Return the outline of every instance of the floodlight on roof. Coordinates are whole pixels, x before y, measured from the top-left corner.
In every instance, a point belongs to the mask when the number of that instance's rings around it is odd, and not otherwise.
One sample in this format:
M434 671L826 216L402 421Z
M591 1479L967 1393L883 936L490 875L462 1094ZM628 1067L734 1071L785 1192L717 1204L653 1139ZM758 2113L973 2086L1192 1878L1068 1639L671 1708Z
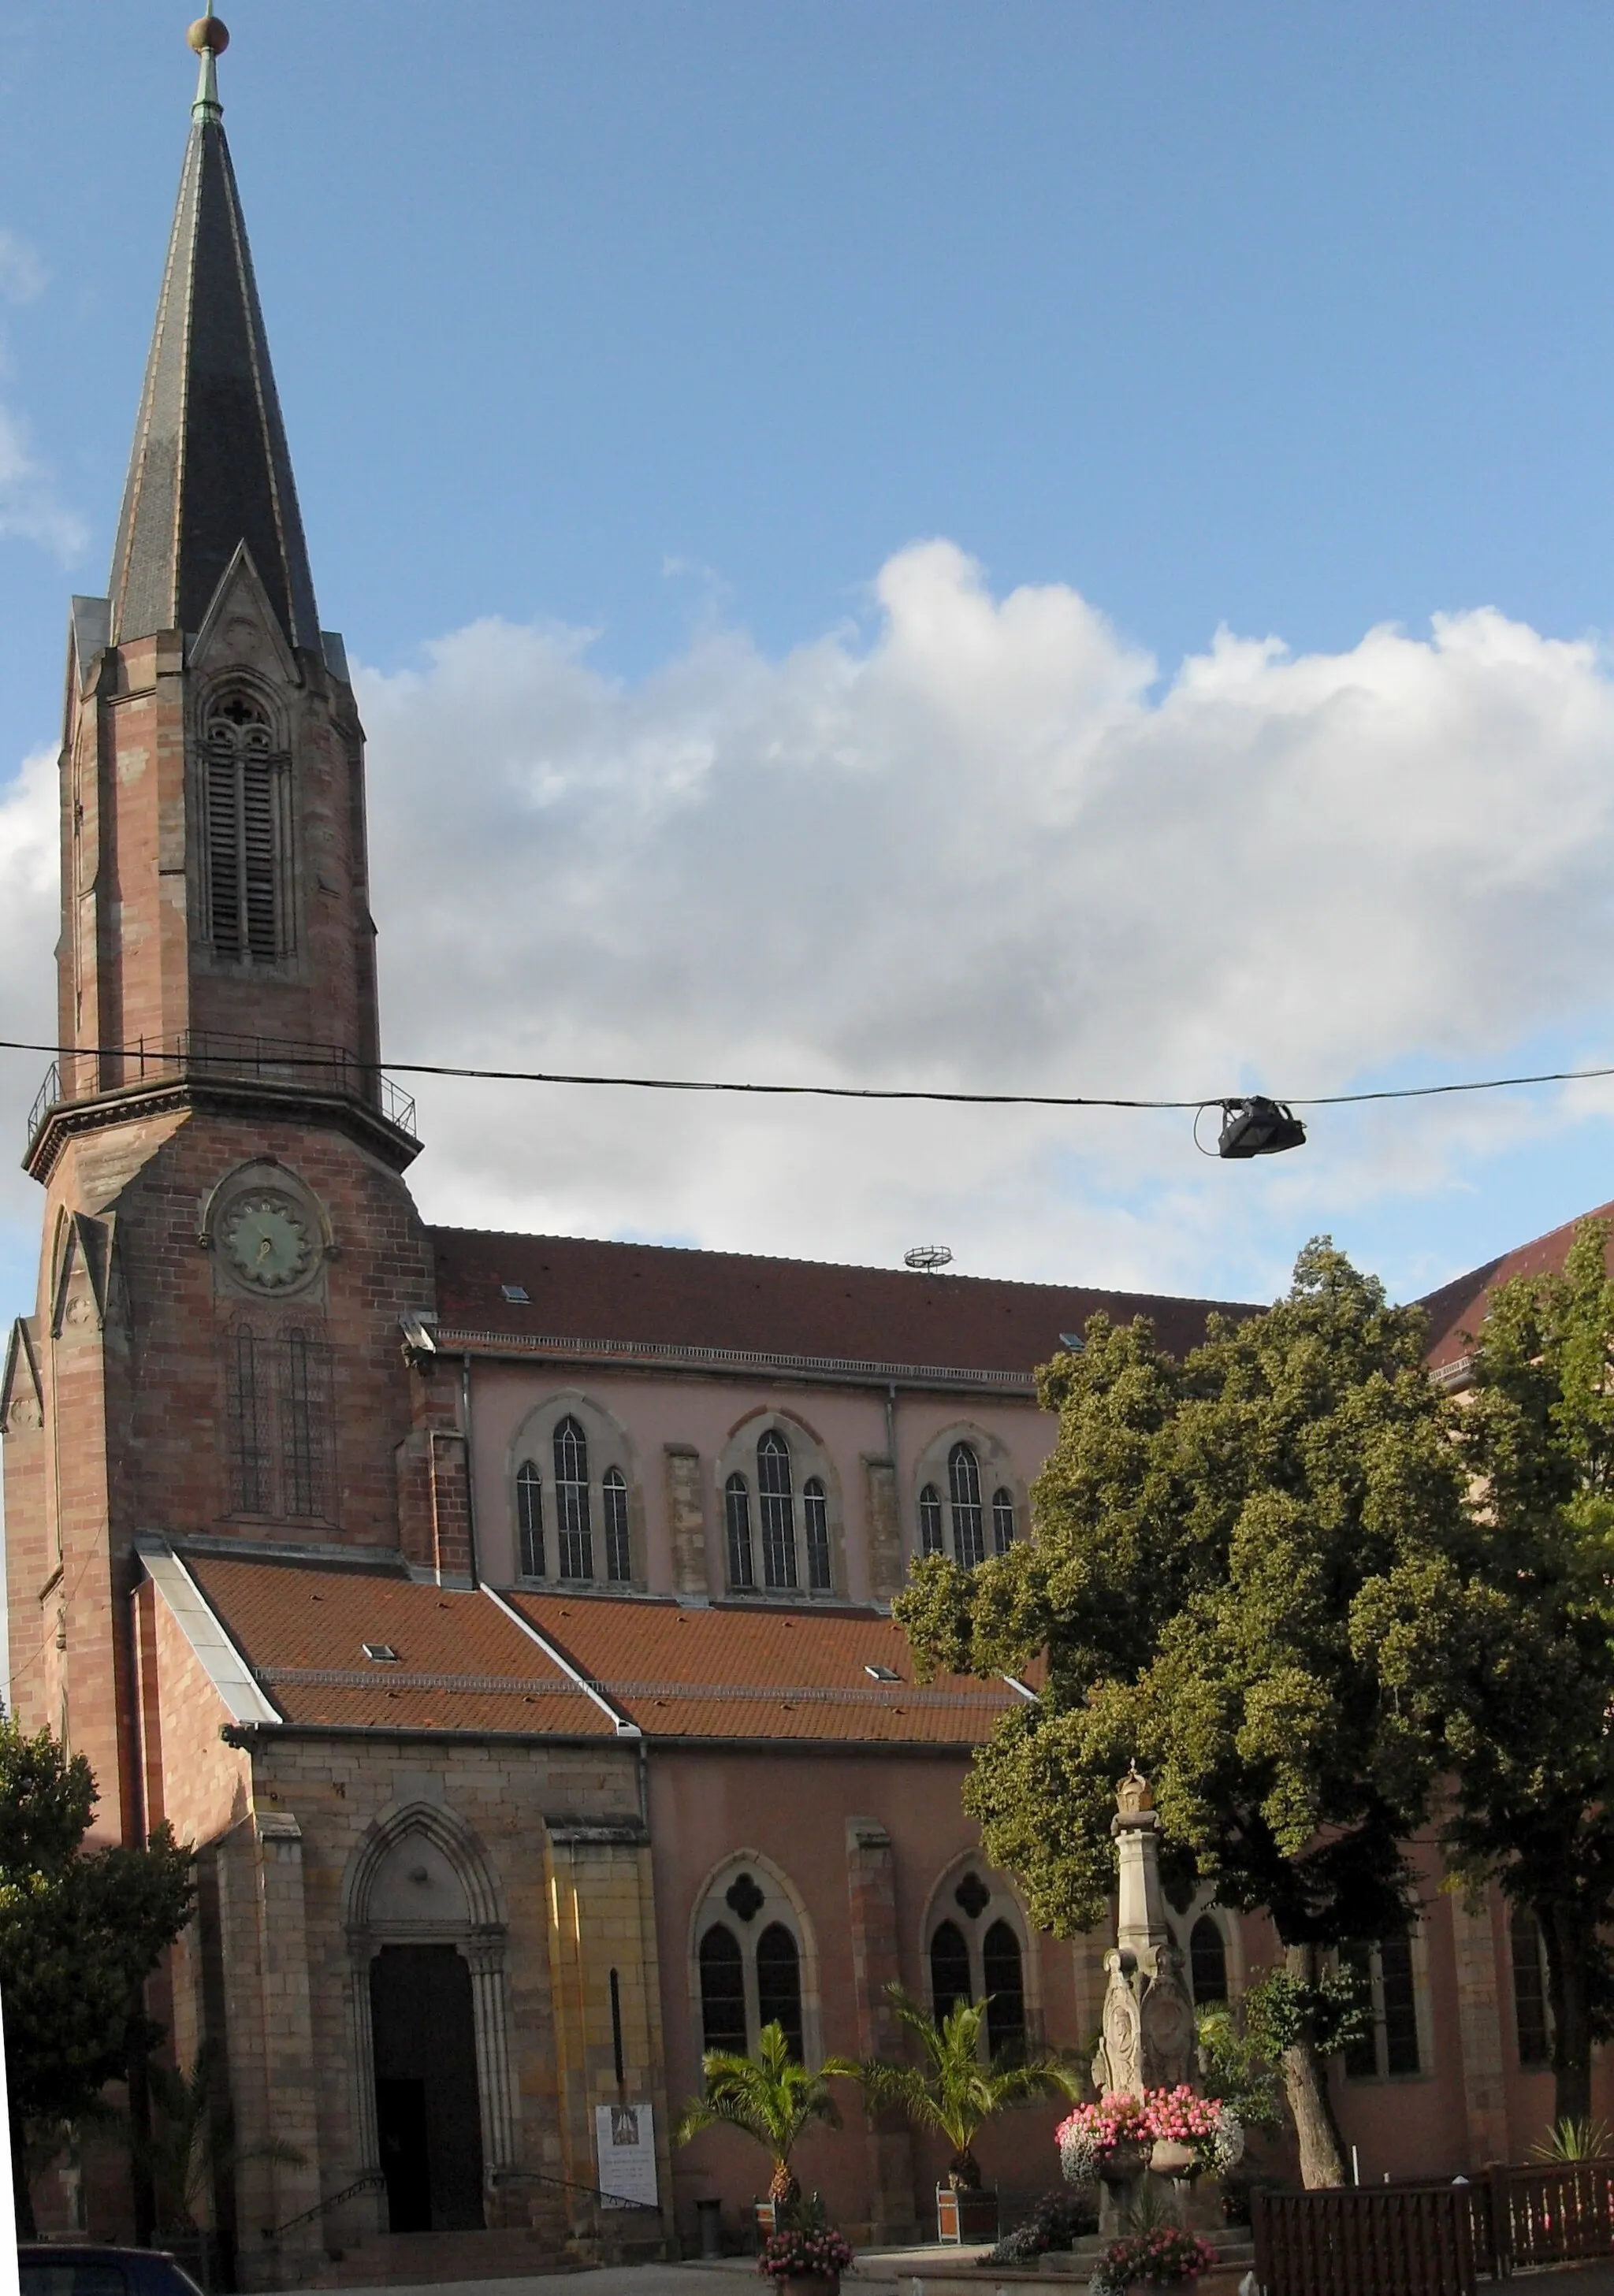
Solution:
M910 1270L930 1273L938 1272L952 1262L953 1255L950 1248L936 1243L911 1248L904 1253L904 1264Z

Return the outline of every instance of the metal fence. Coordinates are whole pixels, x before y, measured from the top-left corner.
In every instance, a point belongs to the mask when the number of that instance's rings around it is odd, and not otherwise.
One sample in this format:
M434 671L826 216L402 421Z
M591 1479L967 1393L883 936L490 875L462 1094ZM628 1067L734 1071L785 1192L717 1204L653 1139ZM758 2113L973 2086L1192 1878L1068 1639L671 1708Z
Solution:
M1472 2296L1478 2278L1506 2278L1516 2270L1614 2255L1614 2161L1560 2164L1493 2165L1471 2181L1417 2183L1288 2193L1251 2193L1256 2276L1266 2296Z
M118 1051L71 1055L72 1081L65 1086L61 1062L53 1062L30 1111L27 1134L31 1144L46 1115L54 1105L169 1078L228 1078L334 1092L374 1108L385 1120L413 1137L416 1106L376 1065L362 1062L341 1046L193 1029L165 1039L140 1039Z

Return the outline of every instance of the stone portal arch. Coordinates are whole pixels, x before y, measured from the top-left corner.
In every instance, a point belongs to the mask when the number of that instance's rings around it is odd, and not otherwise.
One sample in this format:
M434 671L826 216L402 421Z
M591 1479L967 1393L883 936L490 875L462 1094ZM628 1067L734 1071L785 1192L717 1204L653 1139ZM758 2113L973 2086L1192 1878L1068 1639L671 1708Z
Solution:
M382 2170L372 1997L372 1964L388 1946L452 1947L469 1969L484 2189L515 2163L517 2119L506 1972L507 1924L504 1898L496 1868L474 1830L444 1803L421 1800L395 1805L374 1819L350 1858L342 1886L343 1915L350 1951L350 2029L358 2090L356 2103L362 2169Z

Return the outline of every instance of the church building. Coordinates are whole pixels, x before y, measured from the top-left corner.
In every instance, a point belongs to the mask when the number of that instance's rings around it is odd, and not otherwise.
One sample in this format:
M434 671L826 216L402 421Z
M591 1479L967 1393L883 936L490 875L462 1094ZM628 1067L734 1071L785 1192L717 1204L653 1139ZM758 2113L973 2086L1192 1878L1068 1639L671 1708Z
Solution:
M242 2155L212 2205L243 2287L510 2274L560 2254L677 2252L708 2199L736 2236L768 2166L727 2131L673 2152L668 2134L709 2045L745 2048L776 2017L806 2060L893 2048L890 1981L935 2005L989 1994L992 2039L1085 2047L1098 2022L1103 1941L1039 1935L959 1807L972 1748L1033 1691L1017 1680L918 1683L890 1606L914 1555L943 1548L968 1564L1029 1534L1028 1488L1053 1439L1032 1375L1094 1313L1150 1316L1169 1346L1192 1346L1214 1303L643 1246L430 1227L409 1194L415 1111L383 1074L366 858L363 735L341 637L322 627L217 88L223 24L194 27L201 70L107 594L72 601L61 767L60 1058L33 1110L25 1159L45 1199L37 1308L13 1328L2 1396L12 1710L93 1763L101 1839L137 1841L165 1818L198 1852L199 1911L152 1995L181 2064L218 2048ZM1338 2072L1340 2115L1363 2164L1453 2172L1520 2149L1551 2112L1538 1940L1438 1892L1432 1865L1424 1921L1371 1952L1376 2039ZM933 2237L942 2145L865 2125L852 2109L844 2131L810 2139L800 2169L855 2237ZM1234 1992L1271 1940L1200 1898L1174 1912L1199 1998ZM130 2194L110 2157L40 2189L41 2220L128 2235ZM1050 2107L990 2129L981 2153L1007 2202L1057 2182ZM1441 1296L1434 1361L1453 1382L1495 1267Z

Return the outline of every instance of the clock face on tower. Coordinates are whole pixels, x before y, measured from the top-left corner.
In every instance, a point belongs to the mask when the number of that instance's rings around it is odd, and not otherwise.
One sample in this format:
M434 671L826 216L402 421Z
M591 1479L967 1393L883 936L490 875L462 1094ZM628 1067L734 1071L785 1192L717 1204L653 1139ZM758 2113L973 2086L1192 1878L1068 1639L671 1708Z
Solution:
M309 1272L315 1258L315 1245L303 1216L291 1202L276 1194L255 1194L240 1199L229 1210L222 1238L234 1273L240 1280L266 1292L281 1292L297 1283Z

